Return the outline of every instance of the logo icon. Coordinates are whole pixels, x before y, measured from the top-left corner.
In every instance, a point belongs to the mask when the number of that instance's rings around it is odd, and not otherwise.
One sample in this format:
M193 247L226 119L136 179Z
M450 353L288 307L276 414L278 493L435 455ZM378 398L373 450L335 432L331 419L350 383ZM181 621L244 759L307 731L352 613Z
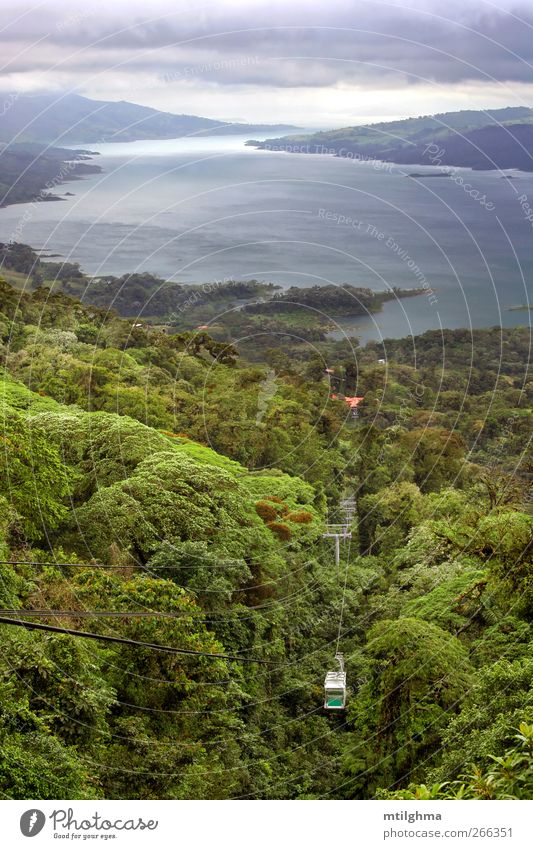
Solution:
M40 833L44 826L46 821L45 813L37 809L30 809L23 813L20 819L20 829L23 835L27 837L33 837Z

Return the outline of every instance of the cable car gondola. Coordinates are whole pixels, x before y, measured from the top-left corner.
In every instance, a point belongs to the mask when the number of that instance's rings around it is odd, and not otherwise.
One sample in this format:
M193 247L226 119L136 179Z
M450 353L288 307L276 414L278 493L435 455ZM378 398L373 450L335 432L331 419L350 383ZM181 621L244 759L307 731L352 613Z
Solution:
M327 710L344 710L346 705L346 675L344 667L344 656L340 653L336 653L335 658L339 665L339 671L327 671L324 684L325 692L324 708Z

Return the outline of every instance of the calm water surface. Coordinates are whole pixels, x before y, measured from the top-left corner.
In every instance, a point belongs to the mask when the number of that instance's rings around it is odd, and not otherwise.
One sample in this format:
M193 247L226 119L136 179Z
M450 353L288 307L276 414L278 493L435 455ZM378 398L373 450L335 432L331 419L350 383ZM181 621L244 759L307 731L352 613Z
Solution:
M324 156L296 155L245 148L243 138L235 136L95 145L103 173L60 186L59 193L74 192L64 202L34 205L22 204L0 210L0 241L13 237L80 263L92 275L150 270L165 278L188 283L205 282L227 278L268 280L286 286L306 286L330 282L378 288L429 286L435 294L386 303L383 312L372 317L343 320L343 327L362 338L399 337L433 328L529 324L531 313L510 311L510 307L530 302L533 273L533 223L527 221L519 199L524 193L533 207L533 174L513 173L513 179L504 179L498 172L456 172L494 208L490 211L450 178L409 178L408 173L435 173L433 168L413 166L384 166Z

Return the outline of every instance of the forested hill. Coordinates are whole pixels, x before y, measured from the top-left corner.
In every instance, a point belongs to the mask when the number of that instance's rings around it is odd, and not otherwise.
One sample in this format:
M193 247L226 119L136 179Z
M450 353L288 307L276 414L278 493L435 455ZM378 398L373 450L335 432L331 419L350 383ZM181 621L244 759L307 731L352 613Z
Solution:
M29 295L0 283L0 334L2 342L1 611L40 610L40 622L200 652L182 655L0 625L0 743L3 753L0 788L4 798L362 798L389 797L530 798L532 781L533 693L531 455L527 453L533 418L527 330L449 331L357 350L357 359L336 344L319 348L324 359L269 355L266 364L247 364L231 341L216 341L203 331L171 335L41 287ZM324 673L332 667L339 629L349 685L347 713L333 718L322 710ZM323 532L347 494L356 497L357 515L338 567ZM354 419L343 395L363 396ZM149 611L172 615L156 618L131 615Z
M100 172L100 166L85 160L91 160L94 154L85 150L71 150L34 144L17 144L0 148L0 207L21 203L36 203L62 200L61 196L61 186L64 182L78 180L90 174Z
M56 93L50 94L34 94L8 93L0 94L0 99L4 105L0 127L0 140L7 142L23 142L50 143L55 145L87 143L124 142L142 139L168 139L201 134L209 135L296 130L292 125L239 124L191 115L165 112L126 101L108 101L94 100L72 92Z
M533 110L525 107L510 107L496 110L465 110L360 126L353 126L310 134L291 135L248 144L267 150L284 150L295 153L322 154L328 153L355 159L378 159L400 164L423 164L436 166L467 167L480 170L507 169L533 170Z

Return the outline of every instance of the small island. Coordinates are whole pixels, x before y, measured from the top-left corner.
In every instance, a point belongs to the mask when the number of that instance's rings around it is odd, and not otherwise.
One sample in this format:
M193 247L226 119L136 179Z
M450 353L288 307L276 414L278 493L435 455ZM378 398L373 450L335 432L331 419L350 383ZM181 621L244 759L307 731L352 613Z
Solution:
M445 177L451 176L449 172L440 171L438 172L420 173L416 172L405 175L410 178Z

